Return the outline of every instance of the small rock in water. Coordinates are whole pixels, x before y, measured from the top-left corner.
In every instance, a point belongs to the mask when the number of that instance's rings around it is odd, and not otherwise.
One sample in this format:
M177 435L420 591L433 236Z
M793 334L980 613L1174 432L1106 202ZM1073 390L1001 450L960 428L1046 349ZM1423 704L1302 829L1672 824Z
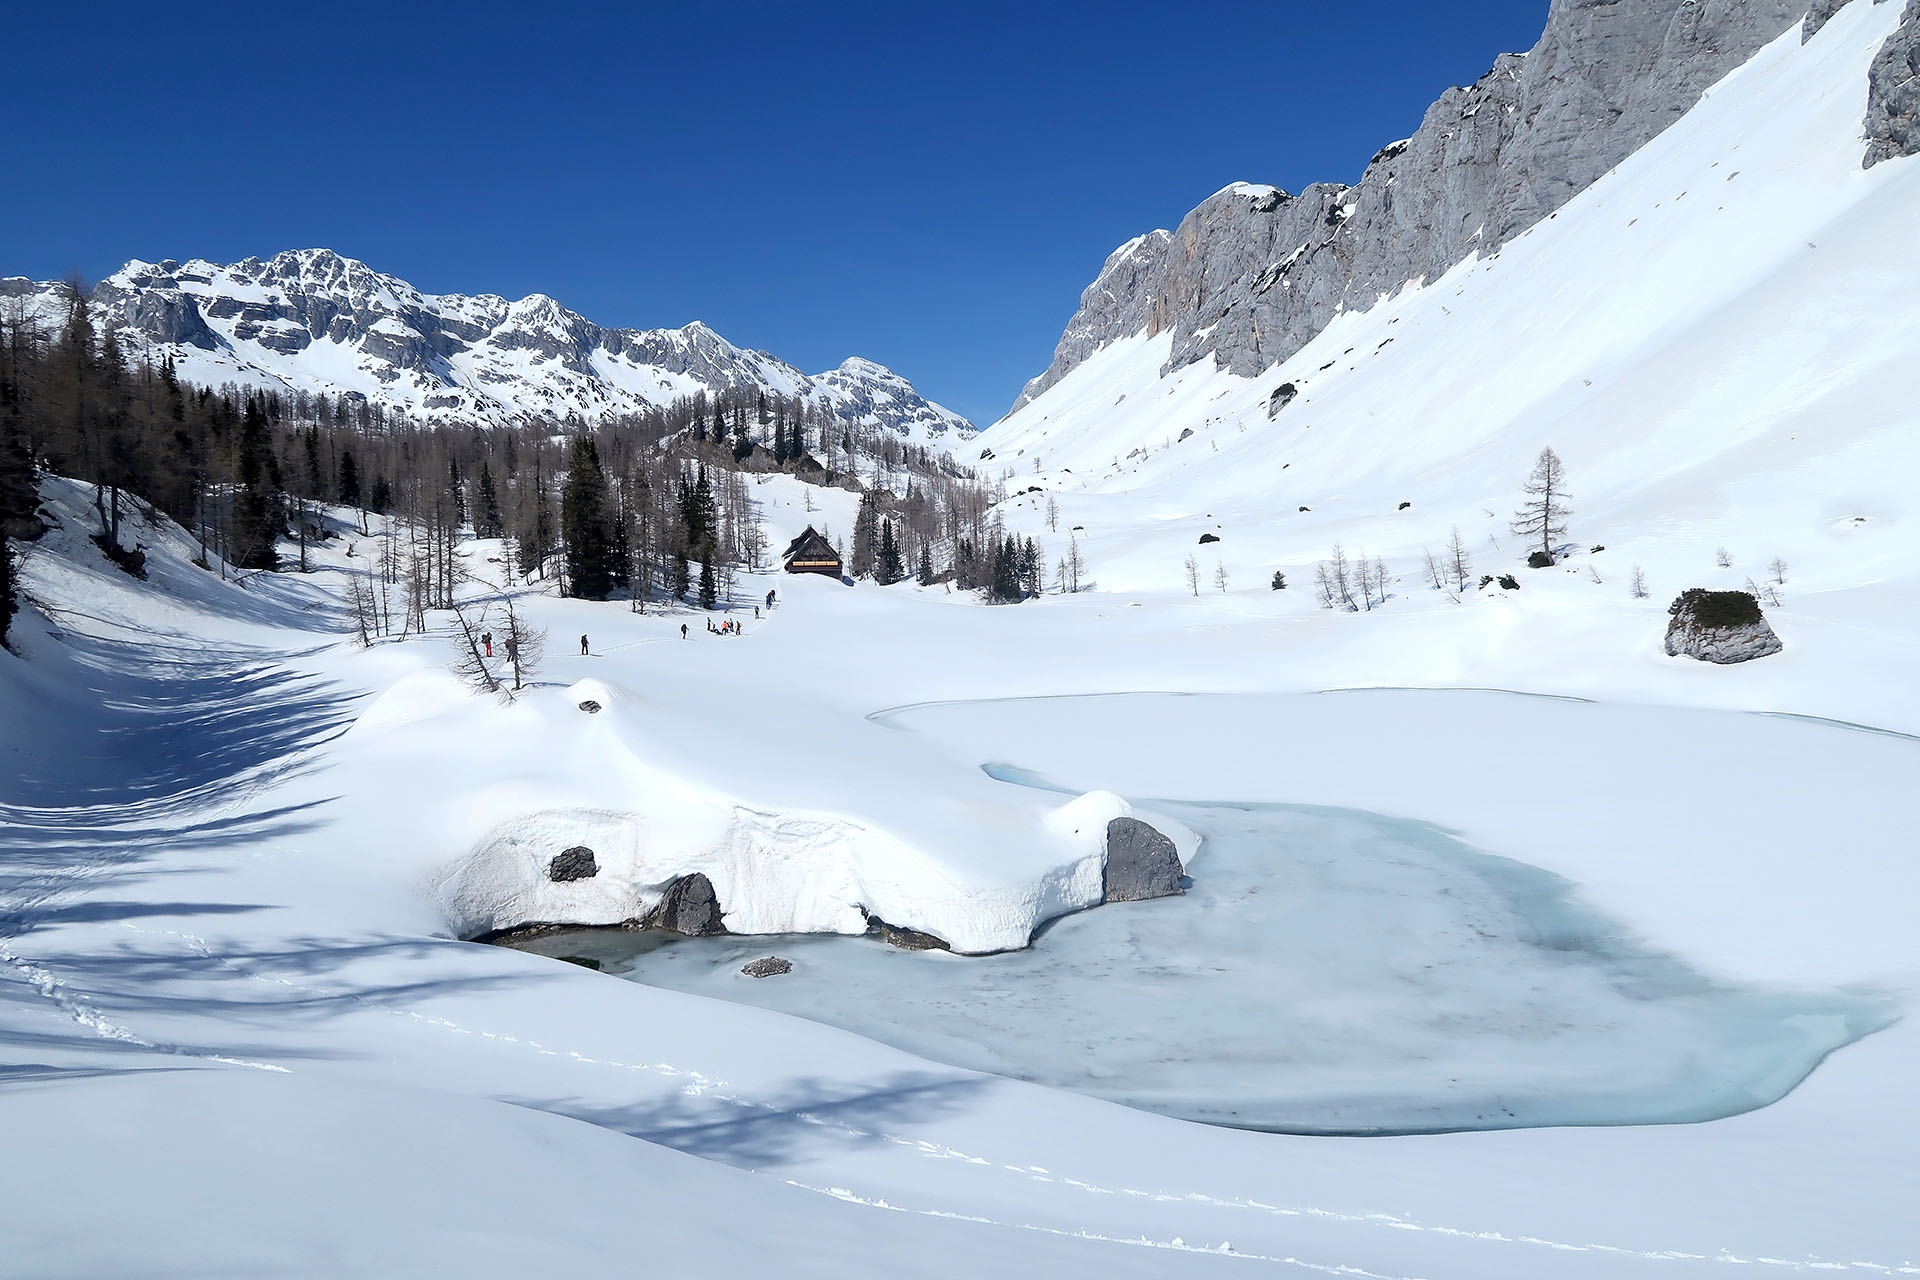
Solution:
M777 956L768 956L751 961L742 968L741 973L754 978L762 978L787 974L792 971L792 962Z
M867 924L867 935L880 938L892 946L908 950L951 950L950 945L944 940L935 935L911 928L894 925L861 908Z
M556 882L567 882L596 877L598 870L596 858L592 850L584 846L577 846L568 849L557 855L551 860L548 870L549 880Z

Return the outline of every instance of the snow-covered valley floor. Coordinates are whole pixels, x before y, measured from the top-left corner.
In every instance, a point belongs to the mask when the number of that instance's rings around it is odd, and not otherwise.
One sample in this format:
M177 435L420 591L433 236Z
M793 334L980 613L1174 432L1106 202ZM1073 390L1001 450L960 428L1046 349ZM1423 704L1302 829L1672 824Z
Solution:
M355 561L328 550L317 573L219 583L165 530L146 530L153 582L128 581L85 542L88 498L54 485L62 522L29 557L28 586L54 609L1 669L6 854L0 916L0 1272L22 1275L539 1273L648 1260L684 1274L1197 1274L1236 1269L1396 1278L1915 1273L1920 1036L1907 1019L1920 969L1906 785L1920 761L1920 709L1878 659L1903 626L1850 630L1811 600L1781 657L1725 670L1659 654L1660 608L1597 607L1542 572L1521 593L1334 617L1292 592L1089 594L992 609L934 590L750 577L739 598L782 597L739 638L705 635L699 616L523 596L555 644L537 686L511 707L458 688L442 638L352 647L332 602ZM715 835L714 882L746 911L757 858L774 884L853 883L873 903L948 881L917 926L990 931L1073 899L1078 854L1064 829L1042 839L1062 798L987 777L990 761L1127 799L1324 806L1439 828L1473 849L1559 876L1618 936L1730 988L1883 999L1901 1021L1837 1050L1779 1102L1709 1123L1550 1128L1367 1139L1277 1135L1198 1124L934 1061L783 1013L629 982L539 956L457 941L453 869L500 866L492 834L521 814L578 815L665 846ZM1850 593L1850 615L1901 618L1906 581ZM802 524L798 486L772 479L757 494L774 528ZM1586 701L1450 692L1316 692L1352 686L1502 686ZM1105 906L1057 926L1101 924L1151 904ZM1871 723L1874 733L1750 710ZM1105 998L1119 1002L1136 976L1115 971ZM713 795L735 816L703 826Z

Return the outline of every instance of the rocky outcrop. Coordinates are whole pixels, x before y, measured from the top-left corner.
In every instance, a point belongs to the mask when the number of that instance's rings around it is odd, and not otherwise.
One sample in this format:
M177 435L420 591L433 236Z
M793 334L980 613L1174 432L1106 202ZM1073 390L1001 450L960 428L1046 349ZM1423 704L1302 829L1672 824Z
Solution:
M1867 148L1864 165L1869 168L1885 160L1920 154L1920 0L1908 0L1900 24L1876 57L1869 71L1869 100L1866 120Z
M1808 42L1824 28L1828 21L1852 0L1813 0L1811 7L1806 15L1802 25L1802 44Z
M790 961L777 956L769 956L754 960L743 966L741 973L754 978L784 975L790 973L793 967Z
M1670 607L1671 620L1665 638L1665 652L1671 656L1684 656L1716 664L1735 664L1781 652L1784 646L1765 619L1754 595L1743 591L1711 591L1695 588L1683 592Z
M601 328L542 294L514 301L491 295L426 295L404 281L322 248L222 264L200 261L130 262L98 285L92 295L100 326L113 328L126 350L146 358L174 357L184 378L210 386L229 381L297 395L319 389L419 419L488 423L578 417L594 422L662 407L693 392L744 389L829 403L842 421L895 432L918 443L948 444L977 434L971 422L920 396L907 380L871 361L852 359L823 374L808 375L766 353L738 348L703 324L647 331ZM35 295L45 318L64 316L64 284L0 281L0 293ZM364 376L335 380L342 367Z
M893 925L862 908L862 913L865 919L867 936L879 938L893 946L909 950L952 950L949 943L935 935L914 929Z
M1183 892L1184 869L1173 841L1150 825L1132 817L1117 817L1108 822L1103 880L1105 900L1110 902L1139 901L1177 895Z
M549 881L563 883L592 878L598 874L599 869L594 852L585 846L575 846L565 850L550 861L547 873Z
M642 927L661 929L689 936L714 936L726 933L722 911L713 885L705 874L696 873L677 878L669 884L659 904L642 919Z
M1378 151L1356 185L1315 184L1296 195L1243 182L1227 187L1193 209L1175 230L1142 236L1110 257L1057 346L1052 366L1023 391L1017 410L1100 348L1123 337L1172 332L1167 372L1208 357L1237 374L1254 376L1294 353L1344 310L1365 309L1410 281L1436 278L1471 254L1490 253L1551 214L1691 109L1703 92L1809 13L1809 0L1554 0L1542 38L1529 55L1504 55L1472 86L1447 90L1429 109L1415 136Z

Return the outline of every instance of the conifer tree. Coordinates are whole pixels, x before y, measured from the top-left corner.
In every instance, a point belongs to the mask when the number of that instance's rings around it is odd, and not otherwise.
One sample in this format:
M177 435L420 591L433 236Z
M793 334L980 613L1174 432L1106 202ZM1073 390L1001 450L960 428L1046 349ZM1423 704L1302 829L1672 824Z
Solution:
M583 435L573 441L569 471L562 495L561 523L564 542L568 594L578 598L604 600L625 575L617 573L612 542L612 512L607 483L593 440Z
M896 584L904 575L901 552L894 536L891 519L881 521L881 535L875 565L875 578L882 586Z
M474 515L475 535L481 538L496 538L502 536L503 526L497 495L489 464L483 460L478 483L478 491Z
M717 590L712 549L709 545L704 551L701 557L701 566L699 582L699 601L701 609L712 610L717 606Z
M238 488L234 497L231 521L232 562L240 568L273 570L279 567L275 547L283 521L268 443L266 410L262 396L249 396L244 407L238 450L237 470Z
M877 549L876 538L878 522L877 504L872 489L862 494L856 513L853 534L853 543L849 568L855 579L874 576Z
M936 581L931 557L930 544L923 541L921 545L917 575L917 581L922 586L931 586Z
M339 464L338 487L339 500L343 503L357 508L361 506L362 495L357 461L351 447L342 451Z

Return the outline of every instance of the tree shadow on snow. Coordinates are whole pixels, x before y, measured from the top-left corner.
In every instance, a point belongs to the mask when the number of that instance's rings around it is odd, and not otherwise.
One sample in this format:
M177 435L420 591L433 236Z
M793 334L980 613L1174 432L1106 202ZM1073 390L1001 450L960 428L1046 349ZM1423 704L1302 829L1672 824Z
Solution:
M876 1085L854 1089L809 1078L796 1079L780 1091L749 1100L694 1094L616 1108L597 1107L578 1100L554 1101L507 1099L518 1104L567 1116L734 1167L752 1170L783 1166L896 1141L887 1130L902 1123L924 1123L954 1113L994 1082L987 1078L903 1071Z

